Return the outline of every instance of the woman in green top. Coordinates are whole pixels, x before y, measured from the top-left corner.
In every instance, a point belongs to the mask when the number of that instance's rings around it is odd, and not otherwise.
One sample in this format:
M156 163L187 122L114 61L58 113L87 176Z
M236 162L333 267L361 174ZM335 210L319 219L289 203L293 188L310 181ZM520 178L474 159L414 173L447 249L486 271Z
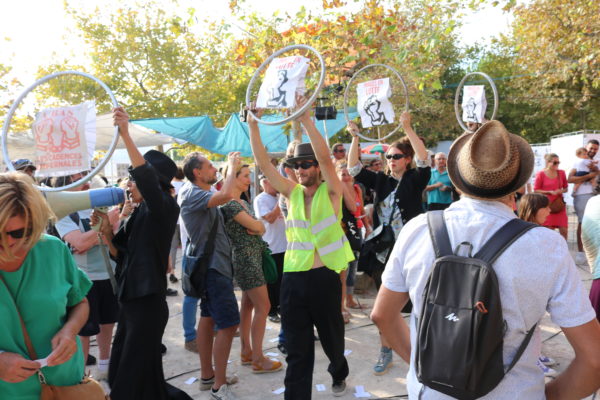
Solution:
M0 398L16 400L39 400L41 388L37 374L40 368L48 384L62 386L79 384L84 374L84 363L81 346L77 334L87 320L89 308L85 297L92 283L82 271L77 268L66 245L58 239L44 234L48 222L53 214L42 195L34 188L32 179L28 175L18 172L0 174L0 318L3 328L0 338ZM24 338L19 315L23 320L38 360L31 360Z

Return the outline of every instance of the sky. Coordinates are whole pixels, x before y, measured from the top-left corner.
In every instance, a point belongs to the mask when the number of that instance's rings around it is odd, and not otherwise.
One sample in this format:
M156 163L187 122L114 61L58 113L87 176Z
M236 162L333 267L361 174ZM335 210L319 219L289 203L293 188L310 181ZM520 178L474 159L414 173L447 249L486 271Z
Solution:
M23 0L11 1L3 0L0 4L0 12L4 17L0 27L0 60L13 66L14 76L18 77L27 86L29 81L33 82L34 76L38 66L50 64L55 55L78 58L85 49L84 43L73 34L74 25L70 17L65 14L62 0ZM508 32L511 17L497 8L490 7L477 13L470 13L466 16L461 34L463 44L472 44L476 41L485 43L498 34ZM183 10L192 5L198 10L209 12L217 19L224 17L232 19L227 0L178 0ZM265 0L254 0L244 4L261 13L273 13L273 3L276 3L280 11L294 13L300 8L300 4L296 2ZM105 7L117 7L123 3L128 4L131 0L89 0L85 1L70 1L86 8ZM321 4L321 0L304 0L302 4L309 10L314 6ZM349 2L353 8L358 5Z

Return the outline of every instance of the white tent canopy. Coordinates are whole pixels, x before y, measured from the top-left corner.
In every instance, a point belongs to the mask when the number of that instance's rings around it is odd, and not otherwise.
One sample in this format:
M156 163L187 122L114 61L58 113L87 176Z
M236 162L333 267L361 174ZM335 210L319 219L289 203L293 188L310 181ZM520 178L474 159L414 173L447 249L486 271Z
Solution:
M8 132L7 147L9 157L13 160L23 158L34 159L35 151L35 145L33 136L31 132L13 133ZM152 133L149 129L129 123L129 132L132 138L138 147L146 147L162 145L173 143L173 138L165 135ZM112 114L98 115L96 121L96 150L108 150L114 137L115 130L114 130ZM120 139L117 144L117 148L126 148ZM3 157L0 152L0 159Z

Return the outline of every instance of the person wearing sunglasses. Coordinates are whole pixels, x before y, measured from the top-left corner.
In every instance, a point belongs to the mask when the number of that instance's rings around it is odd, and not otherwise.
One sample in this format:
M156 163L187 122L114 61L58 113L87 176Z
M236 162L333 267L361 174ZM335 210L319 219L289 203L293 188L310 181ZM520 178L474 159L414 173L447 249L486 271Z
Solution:
M567 176L564 170L559 169L560 161L558 155L550 152L543 157L546 162L545 169L539 171L536 175L534 186L534 192L543 194L547 196L550 203L551 213L546 219L543 225L551 229L558 229L559 233L567 240L568 230L568 218L566 212L566 208L562 194L567 192L568 188ZM559 205L562 201L562 206Z
M364 185L367 190L373 190L375 194L373 221L373 232L366 238L359 261L359 266L374 279L377 290L381 285L381 275L384 269L392 247L402 228L410 220L423 212L422 194L431 176L430 159L424 144L411 127L411 113L404 111L400 119L406 136L390 145L385 156L388 173L371 171L363 167L356 155L356 150L359 144L358 132L359 128L354 122L350 122L347 129L353 137L349 153L348 168L349 173L355 177L355 181ZM381 335L382 344L377 362L374 367L374 375L381 375L386 374L392 362L392 349ZM377 245L378 251L374 249L376 241L387 229L389 237L390 227L393 233L393 240L386 239L387 245ZM416 158L416 168L412 167L413 158Z
M297 118L305 129L312 143L301 143L296 146L293 156L286 161L293 166L298 183L282 177L271 163L267 152L261 140L258 124L255 118L249 116L250 137L253 153L259 167L275 189L288 200L288 212L286 224L287 249L284 259L284 270L281 287L281 316L288 354L284 395L286 400L307 400L311 398L314 363L314 345L313 326L316 326L322 346L330 361L328 369L332 377L332 391L335 397L343 395L346 390L346 378L349 372L348 364L344 354L344 323L341 311L341 283L339 273L348 267L348 263L354 259L350 245L341 226L343 186L335 171L326 142L317 129L308 110ZM306 102L305 98L296 96L297 107L302 107ZM255 114L262 115L258 109Z
M48 383L52 385L66 386L78 384L84 376L84 358L78 333L87 321L89 308L86 296L92 284L84 272L77 267L67 246L58 238L45 234L48 222L55 217L43 196L33 185L33 180L26 174L19 172L0 173L0 311L2 326L0 337L0 399L40 399L41 387L37 372L41 371ZM33 353L29 351L24 336L23 328L27 333L31 341ZM21 327L21 317L25 327Z
M346 157L346 150L343 144L341 143L335 143L332 147L332 153L334 160L334 162L341 159L345 159Z

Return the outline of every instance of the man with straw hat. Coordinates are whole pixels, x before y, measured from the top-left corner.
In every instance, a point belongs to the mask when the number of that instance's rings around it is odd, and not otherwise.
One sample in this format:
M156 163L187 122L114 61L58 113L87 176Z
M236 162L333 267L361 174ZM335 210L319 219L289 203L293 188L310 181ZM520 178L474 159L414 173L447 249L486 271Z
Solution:
M543 373L535 365L541 349L541 340L539 330L535 333L518 361L493 390L482 398L489 399L544 399L579 399L588 396L600 387L600 326L582 286L580 277L569 253L566 243L558 233L547 229L535 228L528 231L517 239L492 264L498 279L502 310L506 328L503 350L503 364L509 365L525 335L548 311L554 323L560 326L575 352L575 357L566 370L553 381L545 385ZM462 198L443 212L452 248L456 248L461 242L469 241L474 255L496 231L515 216L512 210L512 196L531 176L534 159L531 148L525 140L508 132L499 121L489 121L474 133L465 133L453 143L448 156L448 172L452 182L462 194ZM417 330L417 318L423 306L422 295L436 257L428 229L427 216L422 214L409 222L401 232L382 277L383 282L371 316L392 347L410 366L407 379L408 397L423 399L444 399L449 397L419 383L417 379L415 362ZM400 311L410 298L414 306L409 328L401 316Z

